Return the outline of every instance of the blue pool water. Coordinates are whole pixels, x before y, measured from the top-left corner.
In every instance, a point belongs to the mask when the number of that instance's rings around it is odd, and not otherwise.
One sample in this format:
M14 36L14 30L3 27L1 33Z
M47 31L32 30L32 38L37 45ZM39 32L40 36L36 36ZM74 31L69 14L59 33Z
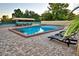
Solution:
M19 28L15 30L19 31L24 34L31 35L37 34L40 33L47 32L51 30L57 30L61 27L59 26L31 26L33 27L29 27Z

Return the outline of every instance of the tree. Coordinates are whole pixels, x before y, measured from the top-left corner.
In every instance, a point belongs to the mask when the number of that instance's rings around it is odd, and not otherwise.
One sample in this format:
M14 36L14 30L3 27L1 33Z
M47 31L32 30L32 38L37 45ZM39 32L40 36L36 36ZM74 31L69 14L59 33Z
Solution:
M41 20L52 20L52 14L49 12L48 11L44 12L41 16Z
M37 20L37 18L38 20L40 16L36 13L33 11L25 10L25 14L24 12L23 18L33 18Z
M73 18L77 16L78 18L79 15L76 15L72 13L74 11L79 8L79 6L78 6L72 10L69 15L69 19L75 19Z
M8 23L12 22L12 21L11 17L10 19L8 15L3 15L1 21L4 23Z
M39 20L39 18L40 16L36 13L33 11L29 11L29 14L31 18L35 18L33 19Z
M33 18L37 20L38 18L39 20L39 15L33 11L25 10L24 14L20 9L16 9L15 9L13 14L12 12L12 17L16 17L23 18Z
M24 15L23 13L23 18L30 18L29 13L28 9L27 11L26 9Z
M55 20L59 20L68 19L68 15L70 11L66 8L70 5L67 3L49 3L49 7L48 8L52 15L52 18Z
M75 17L72 21L68 27L68 28L65 33L64 36L67 37L71 36L73 32L74 34L77 30L77 34L79 31L79 15L78 15L76 16ZM71 11L71 13L77 9L79 8L79 6L75 8Z
M23 17L23 13L20 9L15 9L13 14L12 12L12 16L19 18Z

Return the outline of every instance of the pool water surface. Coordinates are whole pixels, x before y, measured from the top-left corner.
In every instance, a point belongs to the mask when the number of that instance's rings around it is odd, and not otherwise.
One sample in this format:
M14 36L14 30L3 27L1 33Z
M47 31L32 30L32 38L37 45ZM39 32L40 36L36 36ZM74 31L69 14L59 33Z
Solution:
M46 26L34 26L30 27L18 28L16 30L26 35L33 35L46 32L58 30L60 29L60 26L56 26L52 25L54 26L48 25L44 25Z

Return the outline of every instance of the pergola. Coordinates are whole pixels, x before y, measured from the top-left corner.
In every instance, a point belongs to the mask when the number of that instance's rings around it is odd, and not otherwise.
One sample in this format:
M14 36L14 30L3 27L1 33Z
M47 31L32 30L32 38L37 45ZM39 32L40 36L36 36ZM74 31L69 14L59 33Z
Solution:
M13 18L12 20L16 22L16 25L23 25L32 24L35 19L31 18Z
M13 18L12 20L24 22L30 22L36 20L32 18Z

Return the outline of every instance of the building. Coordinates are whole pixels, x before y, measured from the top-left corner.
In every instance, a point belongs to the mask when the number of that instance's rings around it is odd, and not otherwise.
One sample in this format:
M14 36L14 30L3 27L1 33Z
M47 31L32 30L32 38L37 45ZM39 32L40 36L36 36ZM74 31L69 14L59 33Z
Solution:
M31 25L35 19L31 18L13 18L12 20L16 22L16 25Z

